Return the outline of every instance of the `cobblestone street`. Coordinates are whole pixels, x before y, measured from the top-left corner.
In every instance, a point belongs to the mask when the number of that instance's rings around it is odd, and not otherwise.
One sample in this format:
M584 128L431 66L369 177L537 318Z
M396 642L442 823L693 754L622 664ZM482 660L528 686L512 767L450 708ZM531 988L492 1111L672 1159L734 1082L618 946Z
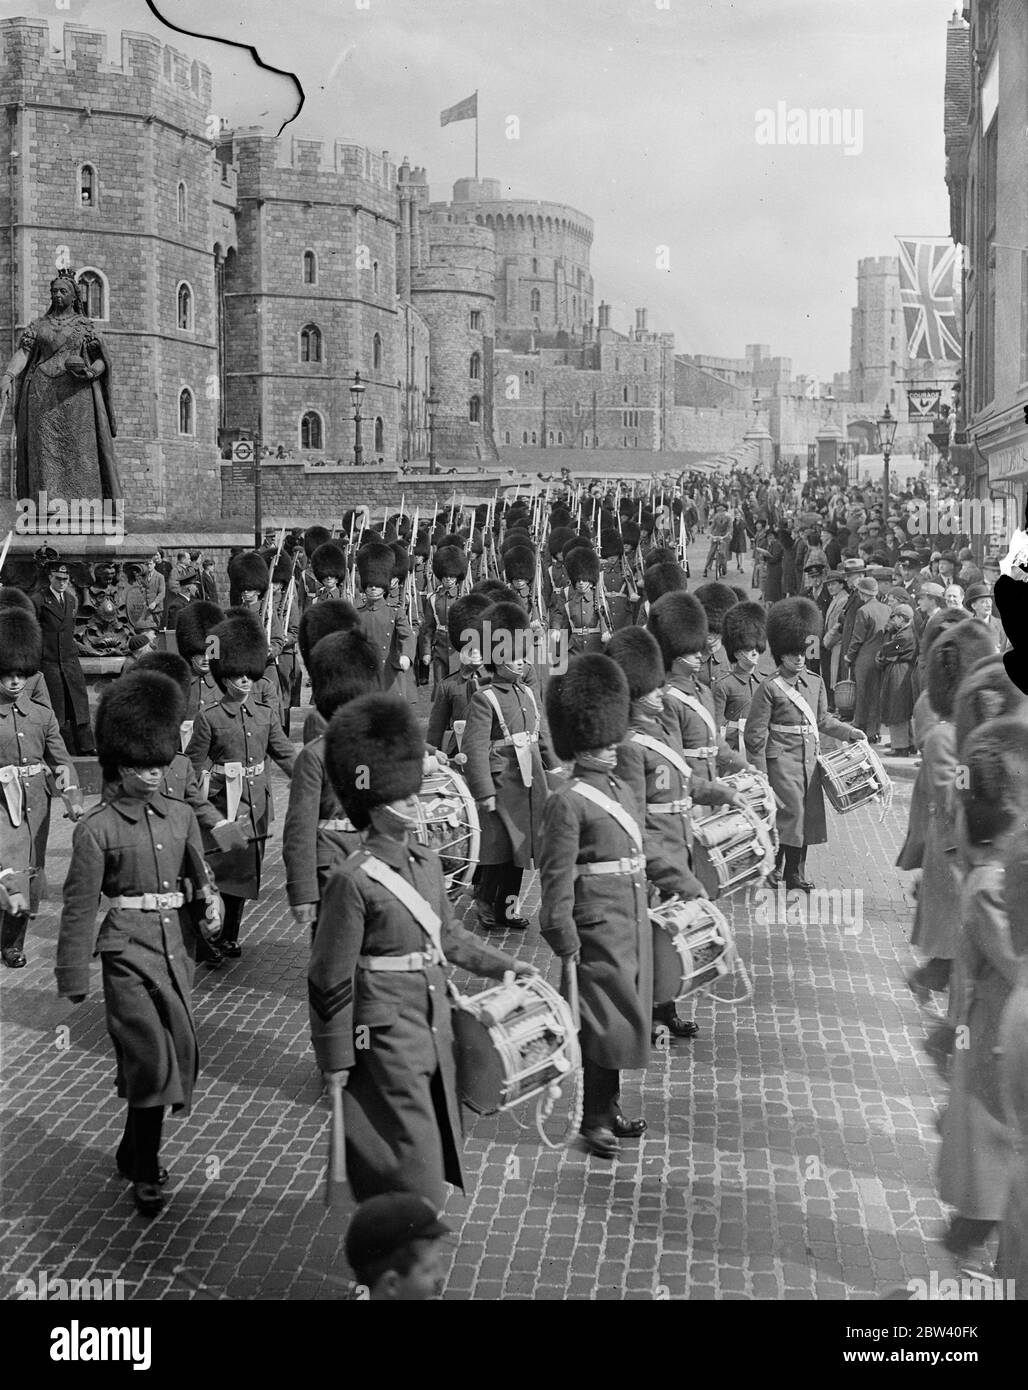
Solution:
M929 1272L952 1273L934 1241L943 1213L934 1195L935 1113L942 1088L919 1050L921 1020L901 976L911 906L893 864L909 806L907 781L882 825L877 807L830 820L831 845L811 852L816 881L844 893L826 922L780 921L778 910L740 901L733 914L740 948L755 986L752 1001L737 1006L705 999L696 1008L701 1038L655 1051L649 1071L626 1077L626 1112L646 1111L650 1131L615 1164L542 1148L530 1123L532 1107L499 1118L467 1117L467 1194L452 1193L446 1212L456 1232L446 1296L451 1299L874 1298ZM30 967L3 975L3 1043L5 1088L3 1265L5 1297L20 1278L122 1278L127 1298L275 1299L340 1297L350 1283L340 1240L347 1213L325 1214L321 1192L327 1145L327 1113L308 1041L304 942L285 907L278 845L286 783L275 773L279 814L267 858L267 884L261 904L243 923L244 956L216 973L200 971L194 992L203 1069L193 1117L166 1122L163 1158L172 1170L170 1205L152 1224L137 1216L111 1159L122 1127L99 985L77 1011L56 997L52 969L57 920L53 895L29 936ZM59 884L69 857L70 826L62 819L51 841L50 878ZM556 962L534 928L520 946L556 981ZM534 924L537 895L533 884L526 902Z

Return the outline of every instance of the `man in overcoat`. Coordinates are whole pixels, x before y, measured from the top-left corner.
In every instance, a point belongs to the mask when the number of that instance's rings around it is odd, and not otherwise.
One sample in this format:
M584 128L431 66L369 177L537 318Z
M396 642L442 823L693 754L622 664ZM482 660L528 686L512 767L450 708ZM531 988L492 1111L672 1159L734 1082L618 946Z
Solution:
M49 583L46 589L32 596L42 635L41 669L64 743L72 755L90 756L96 751L91 729L87 689L74 636L78 603L70 584L70 572L66 561L54 559L47 564Z

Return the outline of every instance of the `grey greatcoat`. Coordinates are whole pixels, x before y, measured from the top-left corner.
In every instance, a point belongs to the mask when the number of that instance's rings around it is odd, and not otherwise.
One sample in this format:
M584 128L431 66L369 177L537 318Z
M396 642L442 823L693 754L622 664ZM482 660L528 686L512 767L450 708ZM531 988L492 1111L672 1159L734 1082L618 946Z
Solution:
M397 873L423 897L441 919L441 947L448 963L497 980L514 967L512 958L466 931L453 917L437 855L413 841L403 843L371 831L364 845L333 873L326 888L310 960L308 982L312 1039L318 1064L323 1071L351 1070L343 1096L347 1171L354 1197L360 1201L382 1192L407 1191L422 1194L437 1210L444 1204L447 1181L463 1189L461 1160L462 1128L446 971L437 964L413 971L366 970L357 963L362 956L400 956L429 950L428 936L405 906L385 887L368 877L359 867L369 853Z
M562 958L580 950L579 977L582 1054L597 1065L612 1069L644 1069L649 1062L653 981L652 929L648 914L645 862L637 871L590 876L576 875L576 865L634 858L638 853L631 835L609 813L574 791L575 781L584 781L620 804L637 825L646 848L645 810L646 784L642 749L630 742L619 746L617 767L610 775L575 766L570 781L552 794L545 808L539 865L541 895L540 928L548 944Z
M87 688L74 638L78 602L70 587L61 600L49 587L32 597L42 634L42 654L40 667L59 726L89 725L90 719Z
M911 940L927 957L952 960L956 955L960 924L960 892L953 870L957 862L957 835L955 823L955 788L957 769L954 726L941 720L927 732L922 749L922 765L919 776L922 805L922 870Z
M881 721L881 692L882 674L876 658L883 645L887 623L890 615L887 606L878 599L871 599L862 605L855 617L851 638L846 654L856 687L856 706L853 718L854 724L872 734L877 734Z

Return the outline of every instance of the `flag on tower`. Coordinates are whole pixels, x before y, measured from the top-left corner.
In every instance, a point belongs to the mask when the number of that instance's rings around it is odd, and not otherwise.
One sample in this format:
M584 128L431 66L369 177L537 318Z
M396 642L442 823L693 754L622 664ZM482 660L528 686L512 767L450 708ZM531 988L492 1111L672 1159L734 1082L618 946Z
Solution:
M897 238L900 251L899 261L900 289L908 342L908 355L913 360L960 361L961 353L957 317L959 286L955 244L945 239L919 239Z
M473 118L477 119L477 92L441 112L440 120L441 126L445 126L449 123Z

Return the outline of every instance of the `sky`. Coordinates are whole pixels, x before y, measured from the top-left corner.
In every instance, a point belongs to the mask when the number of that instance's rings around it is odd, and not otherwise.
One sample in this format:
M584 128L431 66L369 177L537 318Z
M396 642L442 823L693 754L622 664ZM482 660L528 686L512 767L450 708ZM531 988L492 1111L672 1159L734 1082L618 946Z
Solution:
M747 343L767 343L774 354L791 358L794 371L826 380L849 365L849 332L859 258L896 253L895 235L948 235L942 122L946 30L954 0L467 0L151 0L166 21L209 38L172 34L142 0L0 0L0 14L47 17L55 44L63 22L153 32L212 67L215 111L235 127L279 128L295 111L294 83L258 68L249 53L217 39L254 46L265 64L295 73L307 96L299 117L285 126L284 137L349 139L426 167L433 199L449 199L455 179L474 173L474 122L439 125L440 110L479 90L480 175L499 179L509 196L566 202L593 218L595 297L612 303L614 327L630 327L636 306L648 307L650 329L675 332L678 351L740 358ZM812 107L839 110L845 144L777 143L779 103L797 133ZM757 140L760 111L775 112L771 142Z

